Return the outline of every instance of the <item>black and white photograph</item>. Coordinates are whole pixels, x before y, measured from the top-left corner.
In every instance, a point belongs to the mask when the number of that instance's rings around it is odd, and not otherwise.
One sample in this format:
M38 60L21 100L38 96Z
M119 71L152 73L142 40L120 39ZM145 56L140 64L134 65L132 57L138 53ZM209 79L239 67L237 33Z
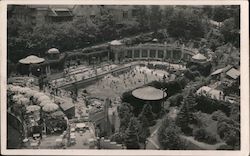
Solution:
M33 151L34 154L41 154L40 151L63 151L86 150L90 155L92 151L113 151L122 150L117 154L124 154L128 151L158 151L169 154L165 151L212 151L219 152L248 150L249 135L248 114L249 105L247 95L249 79L248 74L248 60L241 57L248 57L249 50L242 47L242 27L242 4L209 4L187 5L187 3L175 4L102 4L54 4L44 3L38 4L6 4L6 45L4 58L6 69L5 82L1 74L1 86L3 82L6 88L1 90L1 98L6 97L4 103L1 99L1 105L4 109L5 123L1 122L1 132L4 129L5 147L6 151L23 150ZM244 110L248 112L242 116Z

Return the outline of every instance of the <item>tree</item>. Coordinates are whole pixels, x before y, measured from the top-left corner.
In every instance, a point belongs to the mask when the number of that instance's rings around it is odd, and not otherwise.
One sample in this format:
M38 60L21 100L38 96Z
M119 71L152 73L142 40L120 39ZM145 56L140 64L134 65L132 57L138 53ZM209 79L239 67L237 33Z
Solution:
M227 119L227 116L224 114L226 113L224 113L220 110L213 112L212 115L212 119L216 121L219 121Z
M221 28L221 32L224 36L225 42L230 42L237 47L239 47L240 43L240 39L239 26L235 25L239 22L235 20L237 19L233 18L229 18L224 21Z
M192 9L188 9L182 10L184 9L179 9L174 12L169 21L167 28L169 35L173 37L187 39L185 40L200 38L204 36L205 30L205 26L202 22L201 18L196 14L195 15Z
M149 104L145 104L142 110L142 111L139 116L139 120L142 121L143 125L147 125L143 127L146 127L151 126L155 124L155 115L152 111L152 106Z
M204 15L205 15L210 18L213 16L213 8L211 6L207 5L206 4L203 8L203 11Z
M218 21L216 22L221 22L230 17L230 13L228 9L227 10L226 6L216 6L213 10L213 20Z
M116 23L115 22L114 16L111 13L105 12L100 16L96 17L93 21L98 27L100 31L98 35L99 38L103 40L100 41L104 41L106 39L110 40L111 39L115 38L117 36L116 31L114 31Z
M158 139L164 150L180 150L185 149L185 144L181 138L180 137L181 131L179 127L175 125L174 121L168 118L164 119L162 124L158 132Z
M124 133L120 132L118 132L114 134L110 137L111 139L110 140L115 142L119 144L123 144L124 142Z
M141 148L139 146L139 137L138 133L139 129L137 126L138 124L138 120L136 118L132 117L130 120L128 127L125 132L125 144L128 150L129 149L137 149Z
M143 31L149 30L149 20L148 16L149 18L148 12L146 6L142 5L143 6L136 6L136 7L138 11L137 21L139 22L139 28Z
M172 16L174 11L174 7L172 6L165 6L164 11L163 9L161 24L163 26L167 26L168 22L171 18L171 16Z
M224 119L226 120L219 121L217 124L217 131L221 139L223 140L229 145L235 149L239 149L240 143L240 133L239 124L236 122L230 119Z
M177 93L177 94L172 96L168 98L169 103L170 101L170 106L180 106L183 100L183 95L181 93Z
M125 102L121 104L118 108L118 114L120 121L120 131L123 132L126 130L129 124L131 116L132 117L133 117L132 110L133 109L131 105L129 103L125 103Z
M232 130L230 130L228 134L227 132L224 138L225 142L229 145L235 149L240 149L240 131Z
M190 111L190 104L186 101L184 101L184 102L179 113L178 114L176 119L176 123L181 129L185 134L190 134L191 132L191 127L190 129L189 125L193 120L193 116L191 112Z
M151 6L150 23L150 26L153 31L156 32L158 31L156 30L160 28L160 24L161 22L162 16L160 8L160 6L156 5L152 5L154 6Z
M199 128L195 130L194 130L193 134L196 140L204 142L209 144L213 144L217 143L217 141L216 137L205 129L203 128Z

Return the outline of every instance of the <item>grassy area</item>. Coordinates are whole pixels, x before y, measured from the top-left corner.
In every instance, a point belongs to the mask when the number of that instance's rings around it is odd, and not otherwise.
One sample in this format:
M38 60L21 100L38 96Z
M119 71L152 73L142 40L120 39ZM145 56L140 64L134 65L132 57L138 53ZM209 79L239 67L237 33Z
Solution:
M213 136L215 136L217 140L217 143L223 142L222 141L217 133L217 121L215 121L212 119L212 115L210 114L208 114L200 112L196 112L195 115L199 117L199 121L200 120L198 125L192 125L194 129L200 127L204 128L205 130Z

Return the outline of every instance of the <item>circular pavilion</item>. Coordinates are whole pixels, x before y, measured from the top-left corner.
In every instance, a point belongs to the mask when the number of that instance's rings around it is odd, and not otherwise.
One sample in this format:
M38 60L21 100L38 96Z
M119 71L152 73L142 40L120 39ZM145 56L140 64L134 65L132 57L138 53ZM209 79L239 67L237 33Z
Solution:
M207 57L206 57L202 54L199 53L195 55L192 57L192 62L199 63L203 63L207 62Z
M159 113L159 112L161 109L161 101L165 98L167 97L167 93L164 91L160 89L155 88L151 86L147 86L145 87L139 88L132 91L132 95L136 98L143 101L145 103L146 103L150 104L154 113ZM140 111L143 107L143 105L135 106L134 107Z
M41 65L44 61L45 63L45 59L34 55L29 55L31 56L27 56L27 57L20 60L19 61L20 65L19 68L19 72L22 74L26 74L30 75L32 74L36 75L36 76L40 74L40 71L39 66L35 66L37 65Z
M59 50L55 48L52 48L47 51L48 57L50 59L59 59L60 55L60 51Z
M124 57L120 55L122 55L124 54L120 51L122 51L123 43L119 40L114 40L110 42L111 51L112 51L114 55L114 59L115 63L117 63L121 61L120 59Z

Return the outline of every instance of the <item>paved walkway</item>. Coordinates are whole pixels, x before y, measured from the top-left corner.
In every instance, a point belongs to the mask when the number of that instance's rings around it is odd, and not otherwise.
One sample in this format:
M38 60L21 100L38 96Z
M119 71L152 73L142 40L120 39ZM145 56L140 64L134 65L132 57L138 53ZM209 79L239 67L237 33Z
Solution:
M213 145L207 144L203 142L200 142L196 140L192 137L185 136L181 135L180 137L194 144L202 149L207 150L215 150L221 146L222 145L226 145L224 142L215 144Z
M162 124L161 125L163 118L164 120L164 116L162 119L157 120L157 121L156 125L153 126L151 130L151 134L150 137L147 138L148 144L147 142L146 149L152 149L159 150L161 146L160 145L160 144L158 140L158 131L160 127ZM178 111L177 109L173 108L172 108L168 114L169 117L174 119L175 118L176 118Z

